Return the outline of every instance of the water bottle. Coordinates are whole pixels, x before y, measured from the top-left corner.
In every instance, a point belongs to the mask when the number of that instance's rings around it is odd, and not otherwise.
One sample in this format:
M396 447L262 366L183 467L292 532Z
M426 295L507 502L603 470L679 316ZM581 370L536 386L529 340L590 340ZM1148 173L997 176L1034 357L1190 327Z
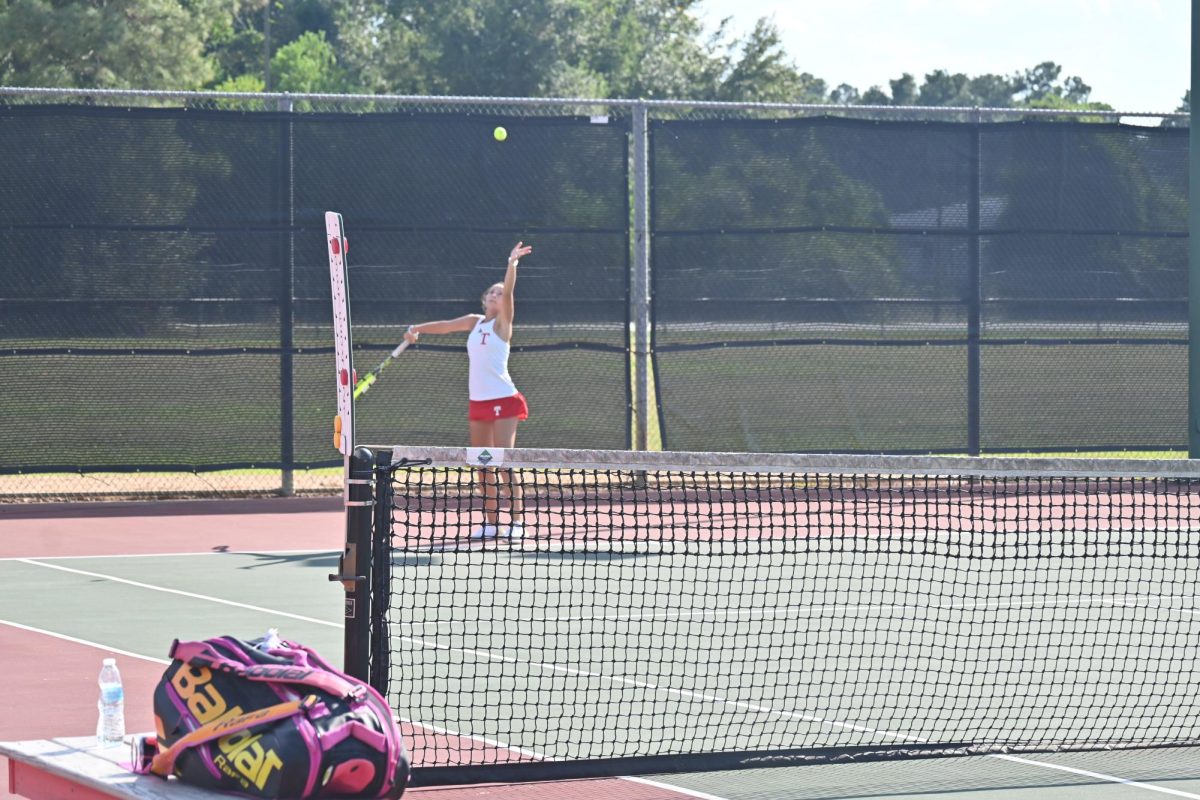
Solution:
M258 645L258 649L264 652L268 652L273 649L284 646L282 640L279 636L277 628L269 628L267 635L262 638Z
M98 682L100 693L98 704L99 716L97 728L97 739L101 748L122 744L125 733L124 708L124 695L120 675L114 658L105 658L103 662Z

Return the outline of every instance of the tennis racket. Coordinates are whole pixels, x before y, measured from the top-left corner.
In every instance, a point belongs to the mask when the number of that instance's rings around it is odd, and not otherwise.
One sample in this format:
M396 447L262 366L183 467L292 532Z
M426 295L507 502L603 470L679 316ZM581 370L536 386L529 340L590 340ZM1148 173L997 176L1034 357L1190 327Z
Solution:
M409 347L409 341L404 341L393 350L386 359L374 369L357 382L353 391L353 398L357 399L369 389L376 381L381 372L391 363L391 361L402 353Z

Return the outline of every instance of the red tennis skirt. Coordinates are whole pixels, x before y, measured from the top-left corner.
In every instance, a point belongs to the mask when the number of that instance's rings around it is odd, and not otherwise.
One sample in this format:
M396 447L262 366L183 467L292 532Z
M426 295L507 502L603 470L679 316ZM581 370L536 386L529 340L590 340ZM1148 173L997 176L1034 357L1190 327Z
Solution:
M524 420L528 418L528 409L526 401L522 393L518 392L509 397L480 401L470 400L469 405L469 420L476 421L493 421L499 419L515 418L519 420Z

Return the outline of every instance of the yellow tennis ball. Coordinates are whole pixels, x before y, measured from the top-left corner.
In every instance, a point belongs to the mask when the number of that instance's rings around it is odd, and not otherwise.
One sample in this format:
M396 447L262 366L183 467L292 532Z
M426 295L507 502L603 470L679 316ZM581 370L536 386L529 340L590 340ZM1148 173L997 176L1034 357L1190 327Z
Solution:
M493 131L493 135L496 141L503 142L507 137L507 132L505 128L501 126L497 126Z

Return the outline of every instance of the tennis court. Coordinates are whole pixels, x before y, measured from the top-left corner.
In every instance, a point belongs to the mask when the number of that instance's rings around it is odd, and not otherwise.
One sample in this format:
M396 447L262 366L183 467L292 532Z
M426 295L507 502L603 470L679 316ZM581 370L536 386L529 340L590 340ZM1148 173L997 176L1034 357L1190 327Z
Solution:
M335 655L341 646L341 589L326 578L336 567L342 514L327 501L241 501L231 513L215 513L222 503L191 503L93 508L8 508L0 515L2 639L12 712L2 721L4 739L35 735L85 735L94 724L94 673L104 652L115 652L125 675L131 730L149 729L148 697L171 639L231 633L251 637L270 627ZM721 737L767 737L744 726L729 706L755 691L762 705L802 697L827 710L828 720L886 728L880 705L829 706L835 671L797 656L784 677L766 691L740 675L746 664L730 662L704 675L666 654L657 673L620 672L622 680L668 683L677 696L658 698L659 708L632 708L610 657L623 646L640 641L658 647L685 636L702 638L711 651L742 649L777 661L789 648L769 630L783 616L820 636L819 620L858 620L859 634L848 634L826 661L862 650L864 638L902 629L905 611L880 602L875 609L817 606L785 612L782 595L810 592L803 579L779 577L770 588L782 597L776 607L742 608L728 590L697 584L694 556L590 554L589 562L604 565L583 585L558 546L539 549L537 539L517 545L486 544L470 550L398 556L397 580L423 575L425 582L454 580L468 554L495 564L491 584L532 580L546 592L543 607L479 612L427 602L427 617L408 620L400 626L436 650L447 635L468 644L456 649L457 675L418 678L393 670L398 682L433 680L443 701L437 709L410 705L405 715L448 740L457 727L471 724L468 712L455 708L456 689L491 672L493 684L480 705L552 684L589 693L600 682L605 707L564 706L550 710L563 730L596 731L585 716L607 711L659 726L697 713L677 734L698 741ZM794 798L897 797L1121 797L1200 796L1200 758L1189 748L969 757L863 764L842 764L511 785L411 788L413 796L471 797ZM623 581L653 562L679 575L635 613L594 580ZM1190 616L1180 596L1169 613L1142 608L1129 612L1129 653L1160 660L1163 642L1147 656L1151 636L1137 633L1138 621L1171 619L1172 637L1186 637ZM565 632L609 680L568 674L533 645L538 638ZM956 703L935 663L923 670L914 663L906 690L914 692L911 707ZM1171 716L1188 714L1186 706L1147 705L1141 697L1142 710L1124 723L1148 735L1159 736ZM1190 651L1172 649L1164 680L1189 670ZM1082 669L1072 694L1113 695ZM1049 702L1036 685L1007 695L1028 707ZM679 696L704 681L724 687L721 699ZM964 626L1005 611L974 608L948 627ZM739 578L738 558L721 556L723 584ZM789 723L821 736L838 729L792 718ZM1083 597L1062 606L1073 619L1094 606ZM980 676L975 693L1005 684L1000 675ZM976 697L1000 721L1005 699ZM684 587L696 600L685 613L671 593ZM882 597L895 580L883 575L867 590ZM768 569L782 573L796 566L781 556ZM598 734L591 748L597 753L613 747ZM309 504L304 511L279 511L289 503ZM541 734L532 730L525 743L539 744ZM511 752L491 743L490 753Z
M1179 450L1186 420L1184 132L993 118L936 122L730 115L617 103L602 114L557 107L560 117L452 106L413 114L312 113L309 105L257 115L188 103L163 108L6 108L18 142L54 129L81 141L152 142L99 157L34 164L78 187L51 223L22 211L12 249L35 275L126 274L125 251L161 252L160 273L193 277L144 292L139 280L104 297L64 296L32 279L11 321L9 424L13 474L187 472L207 484L215 472L280 470L282 487L329 466L330 377L338 376L335 442L351 467L361 441L444 442L461 438L462 368L445 343L415 347L373 393L354 403L348 253L339 211L325 211L333 330L318 235L321 209L345 209L354 231L358 367L391 350L409 321L444 316L515 233L538 238L517 365L539 408L522 444L620 448L657 426L664 448L796 452L972 452ZM0 508L0 645L16 684L4 738L86 734L94 724L96 660L112 651L127 670L131 731L150 729L148 700L171 640L280 631L366 673L402 717L416 768L413 795L608 798L1126 797L1199 796L1198 715L1200 471L1195 462L1058 465L931 467L762 455L758 464L718 462L729 454L629 453L516 450L471 463L460 454L394 453L382 465L347 477L348 510L327 498L310 504ZM528 536L478 541L480 468L518 471ZM143 209L121 163L166 163L171 152L223 153L230 170L163 172L193 191ZM521 124L501 159L475 146L496 121ZM1047 212L1069 198L1112 198L1083 215ZM1040 178L1067 153L1079 159L1051 186ZM29 389L69 372L50 401ZM363 544L375 565L338 558ZM42 246L46 226L62 232L63 248ZM248 397L247 375L272 375Z

